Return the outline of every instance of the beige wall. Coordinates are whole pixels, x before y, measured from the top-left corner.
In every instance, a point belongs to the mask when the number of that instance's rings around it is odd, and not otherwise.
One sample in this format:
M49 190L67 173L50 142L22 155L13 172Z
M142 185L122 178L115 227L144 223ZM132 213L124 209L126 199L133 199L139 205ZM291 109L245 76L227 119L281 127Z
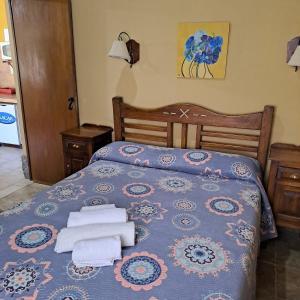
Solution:
M7 28L8 25L7 24L6 10L5 5L5 0L0 0L0 41L4 41L4 28Z
M295 36L300 35L300 0L225 0L151 0L72 0L79 100L81 122L93 122L112 125L111 98L116 95L124 96L126 102L143 107L155 107L160 105L182 101L197 103L222 112L233 113L249 112L263 109L264 105L271 104L277 107L273 137L273 141L300 143L300 71L296 72L285 63L287 41ZM229 21L231 25L226 80L198 80L176 79L176 32L178 21ZM106 57L111 45L120 31L126 31L141 44L141 61L130 69L126 62Z

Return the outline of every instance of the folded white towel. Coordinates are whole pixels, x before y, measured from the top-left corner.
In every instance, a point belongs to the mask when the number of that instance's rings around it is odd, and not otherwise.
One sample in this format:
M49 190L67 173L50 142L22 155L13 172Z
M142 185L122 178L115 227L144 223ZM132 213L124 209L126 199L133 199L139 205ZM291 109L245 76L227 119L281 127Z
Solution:
M115 208L116 207L115 204L102 204L102 205L86 206L81 207L80 211L91 211L95 210L100 209Z
M77 212L70 212L67 224L67 227L71 227L85 225L89 224L116 223L127 222L127 213L125 208L109 208L105 209L102 209L85 211Z
M74 248L72 254L72 259L74 264L78 267L84 267L89 266L96 267L109 266L113 265L115 260L121 259L121 241L120 236L113 236L109 237L106 237L94 239L82 240L78 241L74 244Z
M129 222L125 223L120 223L98 224L92 224L61 229L58 235L55 248L55 252L59 253L71 251L73 250L75 242L86 239L92 239L111 236L119 235L121 239L122 246L134 246L135 242L135 227L134 222Z

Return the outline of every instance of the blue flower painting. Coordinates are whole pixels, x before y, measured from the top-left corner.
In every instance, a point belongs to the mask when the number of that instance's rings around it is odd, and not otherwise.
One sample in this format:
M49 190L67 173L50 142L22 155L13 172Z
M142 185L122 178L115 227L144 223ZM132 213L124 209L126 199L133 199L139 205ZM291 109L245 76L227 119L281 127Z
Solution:
M178 77L187 78L205 78L209 79L220 78L224 78L225 74L228 41L229 23L204 23L200 29L194 30L198 23L182 23L179 27L179 39L177 65L177 73ZM218 34L218 27L222 28ZM190 34L191 28L192 30L192 34ZM201 28L206 27L206 30Z

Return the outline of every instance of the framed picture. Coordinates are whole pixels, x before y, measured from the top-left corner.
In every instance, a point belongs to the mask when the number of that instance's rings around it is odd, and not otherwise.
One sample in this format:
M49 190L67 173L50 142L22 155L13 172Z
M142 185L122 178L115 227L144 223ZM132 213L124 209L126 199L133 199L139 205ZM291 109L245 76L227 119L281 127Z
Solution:
M195 23L179 23L178 28L177 55L177 77L180 78L207 79L224 79L225 77L227 57L229 30L230 26L229 22L197 22Z

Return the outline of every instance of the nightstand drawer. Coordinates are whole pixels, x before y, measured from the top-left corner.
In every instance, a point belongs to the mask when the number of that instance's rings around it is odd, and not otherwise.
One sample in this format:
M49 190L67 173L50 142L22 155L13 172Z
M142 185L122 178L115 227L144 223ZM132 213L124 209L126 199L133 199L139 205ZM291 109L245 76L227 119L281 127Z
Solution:
M300 183L300 170L298 169L284 167L280 167L278 168L277 179L287 179L295 181L299 181Z
M275 191L277 199L276 207L275 211L279 214L282 214L300 218L300 187L296 187L284 185L284 184L279 183L276 185L276 189Z
M77 152L84 153L88 151L87 146L88 146L87 143L83 143L83 142L67 140L66 142L65 140L65 150L72 153Z

